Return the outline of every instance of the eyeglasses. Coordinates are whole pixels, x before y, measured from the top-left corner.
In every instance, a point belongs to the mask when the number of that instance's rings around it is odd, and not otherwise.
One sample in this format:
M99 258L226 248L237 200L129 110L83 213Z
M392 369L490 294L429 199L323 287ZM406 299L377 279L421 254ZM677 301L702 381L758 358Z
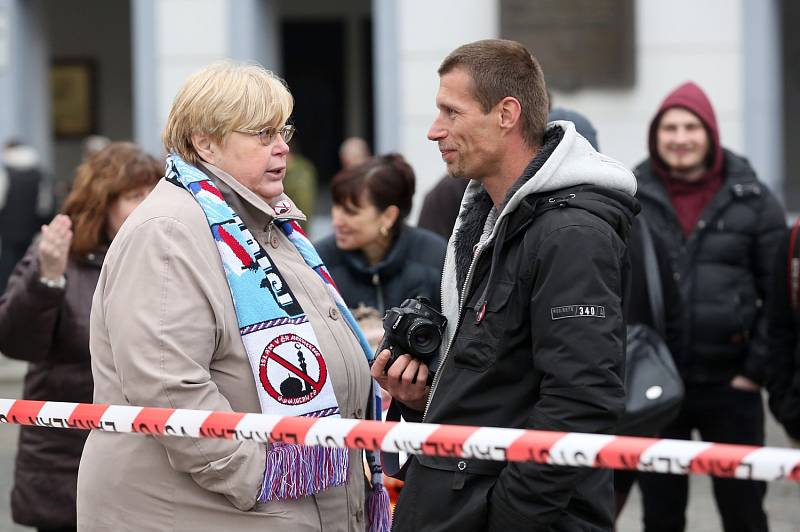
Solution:
M262 145L267 146L271 145L279 134L280 134L286 143L290 142L296 130L295 126L291 124L287 124L282 127L277 129L269 127L267 127L257 131L251 130L234 130L238 132L251 135L258 136Z

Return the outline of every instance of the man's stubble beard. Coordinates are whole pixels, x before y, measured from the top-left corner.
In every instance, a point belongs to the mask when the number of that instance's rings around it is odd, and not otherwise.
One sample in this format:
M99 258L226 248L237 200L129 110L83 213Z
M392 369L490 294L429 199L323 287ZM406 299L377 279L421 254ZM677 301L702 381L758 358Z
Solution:
M463 178L470 179L464 174L466 173L461 160L459 158L452 166L448 165L447 170L448 175L452 178Z

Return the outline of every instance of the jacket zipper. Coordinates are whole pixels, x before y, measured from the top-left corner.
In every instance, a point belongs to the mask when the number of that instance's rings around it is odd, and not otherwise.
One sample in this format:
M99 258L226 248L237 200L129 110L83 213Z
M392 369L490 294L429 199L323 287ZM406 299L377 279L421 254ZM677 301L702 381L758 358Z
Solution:
M459 307L456 322L454 325L455 328L441 359L439 369L436 374L428 397L423 415L422 422L425 422L430 405L435 392L444 370L445 364L456 335L457 329L460 323L462 313L470 285L473 272L479 258L484 248L488 244L488 240L483 246L479 245L475 252L463 286L459 302ZM444 286L442 286L441 300L444 301Z

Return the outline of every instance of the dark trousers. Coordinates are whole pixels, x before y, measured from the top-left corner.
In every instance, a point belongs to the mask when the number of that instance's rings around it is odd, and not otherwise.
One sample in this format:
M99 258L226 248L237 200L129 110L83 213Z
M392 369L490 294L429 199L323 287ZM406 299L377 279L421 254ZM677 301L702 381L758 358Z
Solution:
M719 385L687 386L684 403L677 419L662 432L662 437L673 439L690 439L692 430L697 429L703 441L764 446L764 412L761 394L737 390L724 383ZM683 532L686 524L685 511L688 495L688 476L649 473L638 476L643 499L645 532ZM765 482L713 477L712 483L715 499L725 532L768 532L767 518L763 508L763 500L767 488Z
M619 470L615 470L613 473L613 477L615 500L615 519L619 517L626 503L633 485L636 483L639 473L635 471Z

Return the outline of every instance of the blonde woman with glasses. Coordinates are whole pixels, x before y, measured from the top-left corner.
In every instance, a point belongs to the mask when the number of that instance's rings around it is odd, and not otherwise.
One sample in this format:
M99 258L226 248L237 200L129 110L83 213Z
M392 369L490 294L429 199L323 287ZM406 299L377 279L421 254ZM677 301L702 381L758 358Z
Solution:
M372 354L314 250L297 223L305 218L283 191L293 100L283 81L260 66L225 62L212 65L189 78L175 98L163 136L168 155L166 176L118 234L107 255L94 298L91 322L91 347L96 403L323 417L362 418L379 410L367 360ZM96 433L90 434L81 462L78 491L79 530L235 530L349 531L388 530L390 517L379 465L371 456L372 479L365 486L362 452L240 440L196 439Z

